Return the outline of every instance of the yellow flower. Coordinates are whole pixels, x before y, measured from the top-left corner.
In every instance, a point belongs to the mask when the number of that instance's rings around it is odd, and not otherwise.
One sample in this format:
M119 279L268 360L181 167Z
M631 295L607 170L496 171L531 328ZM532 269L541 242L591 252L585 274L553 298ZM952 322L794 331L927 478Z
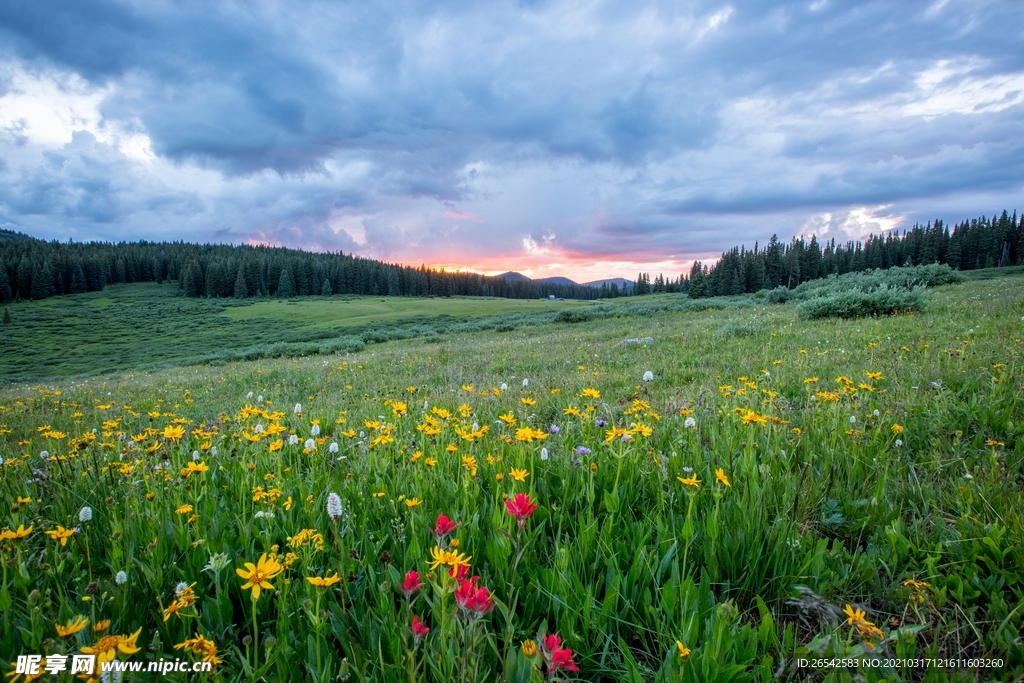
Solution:
M529 472L523 469L512 468L508 474L515 480L520 483L525 482L526 478L529 476Z
M446 550L439 547L435 547L431 549L432 561L428 563L431 570L434 570L441 566L447 566L454 569L460 566L469 566L469 562L472 558L461 554L456 550Z
M258 600L261 589L273 590L273 586L268 581L281 573L282 567L273 559L268 560L265 552L255 565L250 562L245 564L246 570L236 568L236 573L240 578L245 579L246 583L242 585L242 590L252 589L252 600Z
M499 482L503 480L504 476L504 474L500 472L495 474L495 480Z
M500 417L498 418L509 427L514 427L516 424L516 419L514 415L510 412L498 416Z
M537 647L535 641L530 640L528 641L523 641L521 645L523 654L527 657L533 657L537 651Z
M140 651L136 643L138 637L141 632L141 627L130 636L118 635L112 635L104 636L92 646L80 648L82 653L97 655L97 671L100 671L103 664L112 660L118 652L129 656Z
M433 467L437 464L437 462L436 458L431 457L427 457L424 461L428 466Z
M582 397L587 398L600 399L601 395L600 391L594 388L585 388L581 393Z
M905 428L897 423L894 423L891 428L891 429L894 434L899 434L903 432Z
M307 577L307 581L312 585L318 588L323 589L328 588L333 585L339 583L341 580L340 576L336 575L325 577Z
M43 532L54 540L59 540L62 546L66 546L67 540L75 534L75 529L66 529L60 525L58 525L56 530L50 530Z
M25 497L19 496L17 498L17 503L20 505L30 504L33 500L29 497Z
M865 620L866 611L859 609L855 609L848 603L842 612L848 616L847 623L852 625L863 624L870 624Z
M465 468L469 471L470 475L475 477L478 471L478 467L477 462L475 458L471 456L463 456L462 460Z
M84 616L79 615L74 618L65 625L55 624L55 626L58 636L63 637L69 637L74 635L86 628L89 623L89 619Z
M181 515L190 514L193 510L193 506L189 504L185 504L176 509L176 514Z
M411 498L406 500L405 499L405 503L408 508L414 508L420 505L423 502L417 498Z
M873 372L869 371L865 373L868 378L874 380L880 380L884 378L882 372Z
M536 399L525 397L520 399L521 403L526 406L532 406L536 405Z
M693 474L687 478L679 477L676 478L684 485L691 487L695 489L698 488L701 482L697 478L696 474Z
M203 662L208 662L215 666L221 663L221 659L217 657L217 648L214 642L206 639L201 635L197 634L195 639L186 639L184 642L174 645L174 649L184 649L188 652L201 656Z
M111 624L111 620L107 619L108 620L102 620L98 622L94 625L92 629L94 633L100 633L105 631L109 628Z
M184 436L185 431L183 427L179 426L172 426L168 425L162 432L162 436L167 439L176 440Z
M461 389L466 392L468 393L472 393L474 391L474 387L471 385L461 385Z
M815 377L810 377L805 379L804 382L806 384L810 384L815 383L819 381L819 377L813 376Z
M5 528L0 534L0 541L9 540L22 540L28 537L31 533L34 527L34 525L27 528L20 524L16 530L12 531Z
M724 469L718 468L715 473L716 481L721 483L727 487L732 487L729 480L724 472Z
M684 645L680 640L676 640L676 644L680 658L684 659L690 655L691 650Z
M198 462L189 461L186 466L180 470L180 476L187 478L193 474L205 473L209 470L209 466L202 462Z

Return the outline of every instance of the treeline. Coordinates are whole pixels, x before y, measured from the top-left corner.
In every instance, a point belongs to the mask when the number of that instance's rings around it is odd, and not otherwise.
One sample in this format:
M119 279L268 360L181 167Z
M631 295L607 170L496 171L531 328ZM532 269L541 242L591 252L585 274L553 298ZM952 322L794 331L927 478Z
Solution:
M687 291L692 298L751 293L764 289L772 290L780 286L792 289L804 282L833 274L937 263L961 270L1024 265L1024 216L1010 215L1004 210L1002 215L966 220L950 228L939 219L900 233L894 230L885 235L871 235L865 240L837 244L834 239L821 245L813 235L808 243L801 236L784 245L774 235L764 249L755 244L753 251L738 246L723 254L713 267L696 262L687 277L681 279L678 291Z
M256 246L200 245L179 242L89 243L46 242L8 231L0 231L0 302L24 299L40 300L52 296L102 290L108 284L143 282L172 283L184 296L249 298L258 296L281 297L342 294L394 296L489 296L519 299L545 298L551 295L561 298L597 299L598 288L496 278L469 273L400 266L344 254L321 254L276 247Z

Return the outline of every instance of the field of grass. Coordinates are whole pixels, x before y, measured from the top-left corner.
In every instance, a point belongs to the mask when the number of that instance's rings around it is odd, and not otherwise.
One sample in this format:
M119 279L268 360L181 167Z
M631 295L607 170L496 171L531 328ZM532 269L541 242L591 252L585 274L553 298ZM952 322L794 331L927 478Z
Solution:
M1024 676L1024 371L1024 279L1006 277L935 288L925 313L853 320L801 320L793 304L650 314L401 340L349 354L234 362L0 389L1 526L0 655L93 653L134 663L169 658L217 662L212 673L188 674L188 681L447 681L1015 681ZM255 328L282 331L295 323L261 317ZM226 316L211 306L189 332ZM654 345L615 347L624 338L653 336ZM819 660L844 659L848 666L814 665Z
M174 286L148 283L110 286L99 292L8 304L13 323L0 326L0 382L31 381L133 369L148 369L215 360L231 351L251 357L273 355L306 355L319 352L325 340L374 341L435 333L483 317L541 314L589 305L573 301L559 302L481 298L390 298L344 296L283 300L192 299L176 296ZM353 348L352 344L341 343L339 348Z

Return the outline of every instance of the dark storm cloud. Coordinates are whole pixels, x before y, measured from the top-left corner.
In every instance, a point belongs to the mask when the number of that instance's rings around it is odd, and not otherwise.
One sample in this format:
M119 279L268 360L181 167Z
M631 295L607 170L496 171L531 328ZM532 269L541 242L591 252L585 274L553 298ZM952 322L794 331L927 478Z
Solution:
M606 259L711 253L738 243L836 222L815 218L821 212L917 219L939 204L963 218L994 207L975 205L982 199L1013 208L1024 192L1024 53L1021 4L1000 2L809 2L491 3L295 3L51 2L8 1L0 10L0 157L0 222L56 237L188 235L190 239L260 240L314 248L343 248L391 259L447 258L458 263L490 253L529 253L538 258ZM67 134L44 130L38 111L48 106ZM462 211L484 219L459 220Z

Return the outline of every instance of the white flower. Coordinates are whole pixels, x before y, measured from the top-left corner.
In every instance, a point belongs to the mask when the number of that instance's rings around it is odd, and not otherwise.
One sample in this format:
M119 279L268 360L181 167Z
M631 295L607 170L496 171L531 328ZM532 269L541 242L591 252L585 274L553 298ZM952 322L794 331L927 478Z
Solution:
M115 578L115 583L118 585L123 585L127 582L128 578L127 573L123 570L121 570L116 573Z
M543 461L547 461L549 457L548 451L546 448L542 448L540 452L540 459Z
M304 445L305 449L309 450L313 450L315 448L316 444L314 440L315 439L310 438L305 441Z
M200 459L200 455L198 450L194 450L192 454L192 460L198 462Z
M692 417L688 416L684 422L684 427L688 428L692 428L696 426L696 420Z
M289 438L288 442L290 445L294 445L298 444L299 440L298 436L293 434L289 436Z
M44 450L40 452L40 457L42 460L46 460L50 457L48 451Z
M645 371L642 378L642 381L646 382L651 381L655 378L652 371Z
M210 450L211 455L213 456L217 456L218 454L218 448L214 445Z
M257 398L257 403L258 403L262 404L264 400L264 397L261 395L260 394Z
M360 439L365 438L365 432L361 430L359 433L359 437Z
M472 431L479 431L479 426L478 422L474 422L472 426Z
M254 434L260 434L264 432L264 427L262 424L258 423L254 428L253 430Z
M339 495L331 491L328 496L326 506L328 515L332 520L336 520L342 516L342 505Z
M294 407L293 412L296 416L302 413L302 408L301 404L297 403L296 403Z
M253 391L249 391L246 396L247 399L252 399L254 393Z
M332 442L329 446L329 452L333 454L338 453L339 449L337 442Z
M0 458L0 466L3 466L4 462L4 460L1 456Z
M87 506L81 508L79 515L79 521L84 523L91 521L92 517L92 512L91 507Z
M880 413L878 409L875 409L873 412L873 416L875 417L879 417Z
M254 517L258 519L273 519L275 515L273 512L261 510L255 513Z
M851 415L849 419L849 421L851 425L856 423L856 416Z
M522 387L524 388L528 387L529 383L529 380L526 378L524 378L522 382Z
M502 383L500 387L500 390L503 391L507 391L508 387L507 383Z
M319 424L313 424L311 428L311 434L315 437L320 435L321 431Z
M901 439L896 439L895 442L896 447L902 447L903 443Z
M176 596L179 596L189 588L189 584L186 582L179 582L176 586L174 591Z

